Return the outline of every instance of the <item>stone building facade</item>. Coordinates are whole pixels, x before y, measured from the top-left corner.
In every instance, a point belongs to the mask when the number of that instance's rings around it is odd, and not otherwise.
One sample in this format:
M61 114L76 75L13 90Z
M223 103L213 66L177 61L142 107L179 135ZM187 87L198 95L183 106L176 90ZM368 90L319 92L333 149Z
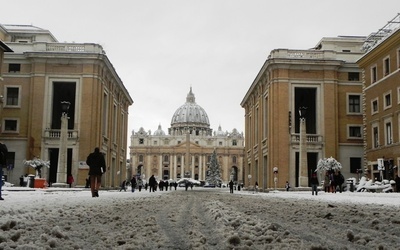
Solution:
M305 50L277 49L272 51L245 95L241 103L245 111L245 176L252 177L245 180L252 185L257 181L261 189L284 187L287 180L293 186L299 187L300 143L300 124L299 107L307 107L306 122L306 147L305 152L307 160L306 172L308 179L315 170L319 159L333 157L340 161L343 167L342 172L346 177L357 176L352 170L361 168L363 164L362 109L361 105L362 97L362 82L360 76L360 70L356 62L363 54L361 50L365 37L342 37L324 38L312 49Z
M357 62L362 70L363 91L364 129L364 146L365 168L366 175L371 179L380 180L382 179L393 180L398 173L398 166L400 166L400 13L394 19L377 32L371 34L365 42L367 53Z
M0 25L0 35L4 41L15 53L5 53L3 65L1 72L3 79L0 83L0 89L4 99L1 120L1 140L6 143L10 152L8 161L11 165L7 172L9 181L18 184L20 176L26 173L34 173L33 169L22 164L25 159L29 160L35 157L50 161L50 167L42 172L48 183L61 182L65 180L57 180L60 162L61 111L61 101L69 101L66 147L66 157L67 173L73 175L76 185L84 185L88 172L88 168L85 162L87 155L97 147L105 154L108 169L102 180L105 186L118 186L126 171L128 108L133 102L128 92L105 53L101 45L92 43L59 43L50 31L30 25Z
M191 88L183 105L176 110L171 119L171 126L166 134L160 124L155 132L147 131L140 127L139 131L132 131L130 150L131 174L147 179L152 175L159 179L167 180L171 179L175 181L184 177L189 177L200 181L204 181L206 176L209 162L212 154L215 148L218 157L218 161L221 168L223 182L228 182L232 179L239 183L243 182L244 138L243 134L234 129L230 132L223 132L221 126L214 133L210 127L210 123L206 111L199 105L195 101L195 97Z

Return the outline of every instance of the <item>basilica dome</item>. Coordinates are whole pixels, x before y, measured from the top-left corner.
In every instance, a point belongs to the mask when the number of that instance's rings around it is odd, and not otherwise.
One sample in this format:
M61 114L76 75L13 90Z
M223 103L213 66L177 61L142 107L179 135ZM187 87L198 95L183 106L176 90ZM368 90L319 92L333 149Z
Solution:
M206 112L200 105L196 104L194 95L191 87L186 99L186 103L179 107L175 112L171 120L171 127L170 131L180 131L181 133L186 130L189 129L191 133L200 134L204 134L211 135L211 130L208 116Z
M162 136L166 135L164 131L162 130L161 125L159 125L157 130L155 131L153 135L158 136Z

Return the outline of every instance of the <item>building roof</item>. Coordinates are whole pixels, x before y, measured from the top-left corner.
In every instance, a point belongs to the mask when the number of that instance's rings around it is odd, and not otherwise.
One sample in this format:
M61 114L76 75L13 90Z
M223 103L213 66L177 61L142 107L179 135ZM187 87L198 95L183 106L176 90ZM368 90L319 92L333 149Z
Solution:
M0 48L5 52L13 52L13 50L4 43L5 42L0 41Z

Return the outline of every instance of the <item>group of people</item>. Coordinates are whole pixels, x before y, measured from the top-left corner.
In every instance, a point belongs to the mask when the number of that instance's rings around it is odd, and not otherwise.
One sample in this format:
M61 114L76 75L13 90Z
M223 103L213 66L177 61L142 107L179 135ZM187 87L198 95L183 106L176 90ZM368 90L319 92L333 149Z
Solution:
M135 192L135 189L138 188L139 192L142 190L143 186L143 180L140 178L137 179L133 176L131 180L129 182L126 180L124 180L121 184L121 186L120 191L124 190L125 191L127 190L127 186L131 185L131 191L132 193ZM147 184L145 184L146 188L147 190Z
M174 187L176 191L176 189L178 185L175 181L170 183L166 180L161 180L157 182L157 181L153 174L149 179L149 181L148 182L144 182L141 178L136 178L134 175L130 181L124 180L121 184L120 191L124 190L125 191L130 184L131 188L131 191L134 192L137 187L140 193L143 187L145 190L149 189L149 192L153 192L157 191L157 187L160 191L167 191L169 186L170 190Z
M343 175L342 175L340 171L336 171L332 170L333 171L327 171L324 178L324 191L328 193L328 192L335 193L338 191L341 193L343 190L343 185L345 180Z
M336 171L332 170L331 171L327 171L325 175L324 182L323 187L324 185L324 192L329 193L327 192L335 193L338 191L341 193L343 190L343 185L345 180L343 175L342 175L340 171ZM312 195L318 195L318 190L319 182L316 173L313 173L310 182L312 189Z

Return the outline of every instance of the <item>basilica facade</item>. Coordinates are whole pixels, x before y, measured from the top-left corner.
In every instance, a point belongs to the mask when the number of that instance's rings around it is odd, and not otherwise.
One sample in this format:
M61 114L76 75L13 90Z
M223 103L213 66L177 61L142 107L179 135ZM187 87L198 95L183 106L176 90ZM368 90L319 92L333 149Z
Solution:
M185 177L201 181L205 181L208 170L211 157L215 149L217 155L218 161L221 171L221 179L226 183L232 180L238 183L242 183L244 179L243 165L244 159L244 136L235 129L230 132L223 132L220 125L217 131L213 131L210 127L209 119L205 110L195 102L195 97L191 88L186 98L186 102L176 110L171 119L171 126L166 133L159 124L157 130L152 133L141 127L138 132L132 131L130 150L130 168L128 174L147 179L153 174L158 180L178 180Z

